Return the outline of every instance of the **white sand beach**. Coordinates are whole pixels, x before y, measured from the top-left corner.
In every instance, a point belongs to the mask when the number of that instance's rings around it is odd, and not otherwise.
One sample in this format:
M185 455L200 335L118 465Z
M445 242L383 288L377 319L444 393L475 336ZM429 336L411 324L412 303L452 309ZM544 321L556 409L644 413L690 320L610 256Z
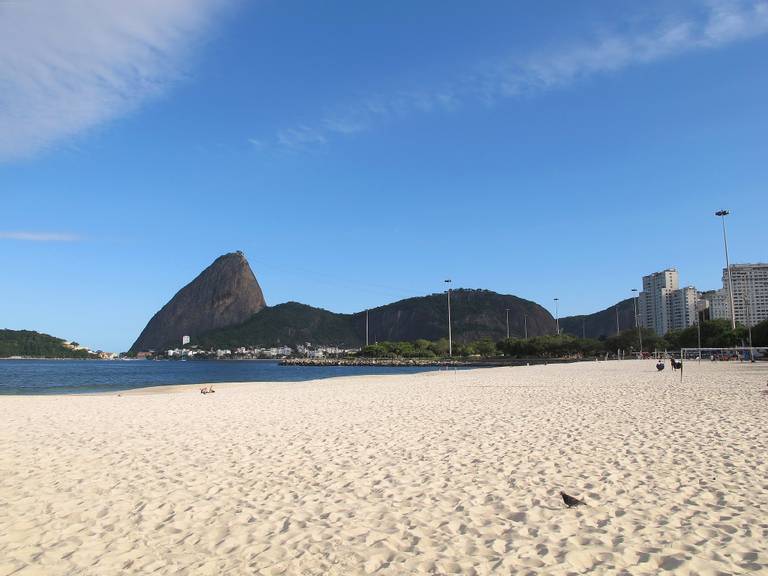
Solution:
M652 360L421 373L407 376L356 377L312 382L217 385L215 394L203 396L193 387L96 396L0 397L0 575L235 574L347 575L360 574L768 574L768 366L733 363L687 362L683 382L669 369L657 374ZM567 510L561 501L560 490L586 500L587 506Z

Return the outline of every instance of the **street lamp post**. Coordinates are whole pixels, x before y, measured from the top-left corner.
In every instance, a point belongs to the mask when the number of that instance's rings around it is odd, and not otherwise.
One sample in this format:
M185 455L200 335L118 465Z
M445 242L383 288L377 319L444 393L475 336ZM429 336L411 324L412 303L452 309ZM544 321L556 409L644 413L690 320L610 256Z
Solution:
M640 352L640 356L642 360L643 355L642 353L643 349L642 338L642 332L641 327L639 322L638 309L638 304L639 293L637 289L631 289L635 293L635 297L633 300L634 306L635 322L638 333Z
M750 361L754 363L754 357L752 339L751 322L751 318L750 303L747 296L745 294L744 299L746 317L746 321L748 328L748 333L750 352Z
M527 319L527 313L525 313L524 316L524 336L527 341L528 338Z
M555 305L556 309L556 334L558 335L560 334L559 325L559 298L554 298Z
M729 261L727 238L725 221L725 217L731 213L727 210L720 210L715 213L715 215L721 217L723 232L724 246L725 250L726 266L728 281L728 287L731 316L732 329L736 329L734 300L733 291L733 287L731 271Z
M700 327L701 321L701 312L697 306L696 310L697 316L697 333L698 355L698 360L700 363L701 357L701 325Z
M446 279L444 282L448 285L447 298L448 320L448 329L449 351L449 357L452 356L452 345L451 322L451 310L450 295L451 291L450 287L451 279Z
M506 316L506 338L509 339L510 337L509 318L509 308L505 308Z

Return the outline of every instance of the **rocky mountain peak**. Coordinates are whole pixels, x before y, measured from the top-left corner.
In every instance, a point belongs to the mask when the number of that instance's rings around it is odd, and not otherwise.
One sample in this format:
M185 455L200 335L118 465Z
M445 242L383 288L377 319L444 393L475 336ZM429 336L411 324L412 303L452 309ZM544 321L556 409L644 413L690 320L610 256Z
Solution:
M132 352L155 349L170 345L180 345L182 336L188 335L192 338L207 331L243 322L264 308L266 304L262 291L243 252L238 251L220 256L193 280L185 286L164 306L154 315L131 348Z

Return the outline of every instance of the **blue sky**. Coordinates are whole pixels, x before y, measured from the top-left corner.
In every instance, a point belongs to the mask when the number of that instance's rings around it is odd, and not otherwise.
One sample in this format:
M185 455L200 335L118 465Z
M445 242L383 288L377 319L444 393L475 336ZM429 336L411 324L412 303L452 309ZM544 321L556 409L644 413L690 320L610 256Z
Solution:
M294 300L344 313L442 289L446 276L457 286L486 288L535 300L550 309L559 296L561 316L592 312L628 296L643 274L676 265L684 283L703 289L719 287L724 254L716 208L730 208L729 238L733 262L766 261L768 241L768 1L653 2L297 2L205 0L68 1L0 4L0 327L40 330L106 350L126 350L154 312L219 254L240 249L246 254L270 304Z

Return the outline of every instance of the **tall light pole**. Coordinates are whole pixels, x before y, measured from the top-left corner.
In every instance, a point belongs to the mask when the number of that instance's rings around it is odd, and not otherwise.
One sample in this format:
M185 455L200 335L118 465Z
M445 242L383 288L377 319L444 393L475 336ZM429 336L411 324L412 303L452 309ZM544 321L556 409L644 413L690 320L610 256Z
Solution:
M754 362L754 358L752 340L751 322L751 318L750 303L748 297L744 294L744 300L746 316L746 321L748 328L748 332L750 352L750 361Z
M727 210L720 210L715 213L715 215L721 217L723 232L724 246L725 250L726 266L728 281L728 287L731 316L732 329L736 329L735 315L735 311L732 279L729 261L727 238L725 221L725 217L731 213Z
M560 334L559 325L559 298L554 298L555 305L556 311L556 334L558 335Z
M510 337L509 318L509 308L505 308L506 316L506 338L509 339Z
M524 336L527 341L528 338L527 319L527 313L524 313Z
M451 322L451 312L450 295L451 291L450 287L451 279L447 279L443 281L448 284L447 298L448 314L448 329L449 351L449 357L452 356L452 345Z
M698 355L698 360L700 363L701 357L701 325L700 327L701 321L701 311L698 306L696 306L697 320L697 333Z
M643 347L642 340L642 332L641 327L639 322L638 309L638 302L639 294L638 290L634 288L630 290L636 294L633 300L634 306L635 322L638 333L640 352L640 356L642 360L642 351Z
M619 336L620 332L619 312L618 305L618 303L615 307L616 315L616 335Z

